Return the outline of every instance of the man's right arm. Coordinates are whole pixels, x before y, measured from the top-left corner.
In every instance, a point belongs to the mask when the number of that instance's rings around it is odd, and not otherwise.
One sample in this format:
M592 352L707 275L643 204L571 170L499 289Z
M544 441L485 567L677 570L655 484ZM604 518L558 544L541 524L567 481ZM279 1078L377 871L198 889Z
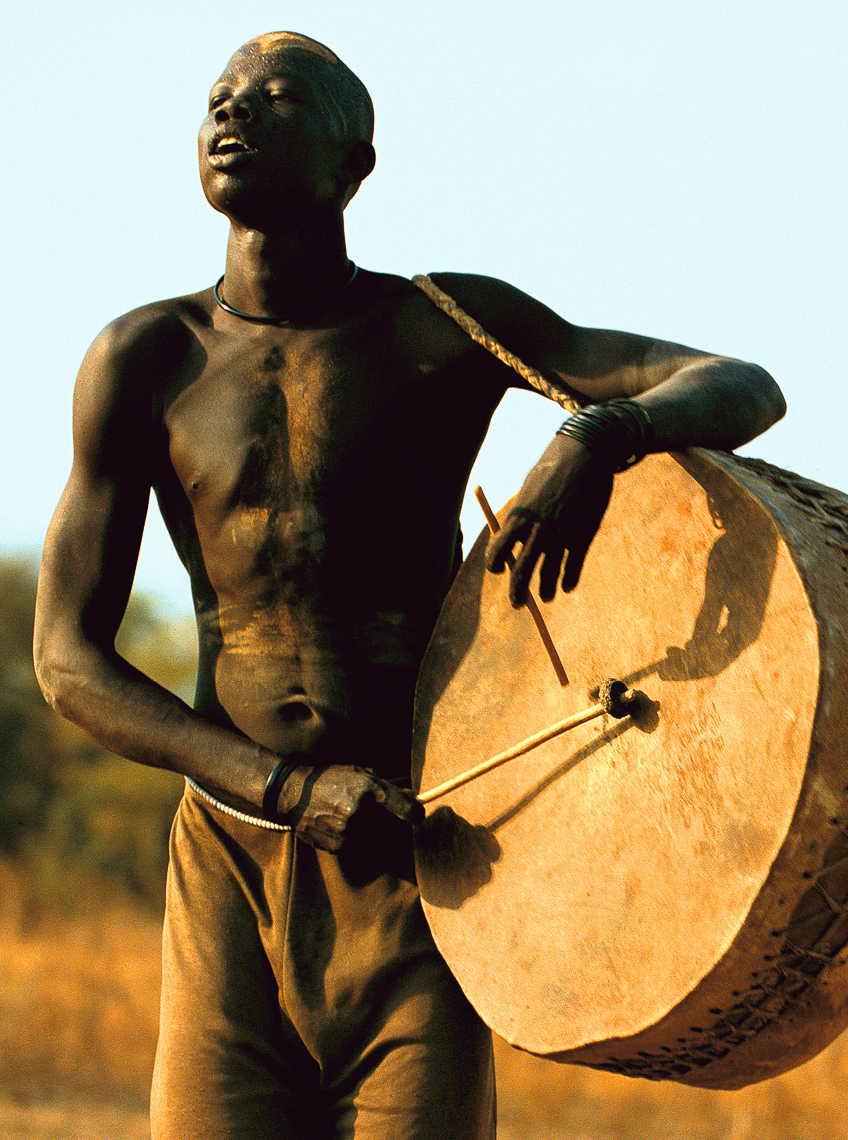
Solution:
M243 735L206 721L178 698L142 674L116 652L114 642L130 595L161 436L153 412L151 377L178 370L189 334L180 320L155 308L122 317L97 338L82 364L74 395L74 457L71 475L47 534L40 573L35 628L35 663L39 681L48 703L111 751L143 764L171 769L256 810L261 805L266 781L280 756ZM307 810L302 815L296 830L316 846L338 848L350 819L365 799L378 800L396 814L407 816L413 806L362 771L343 779L331 769L313 782ZM291 777L279 800L282 810L297 796L311 770L303 767Z
M251 741L206 722L181 701L146 677L118 655L113 644L130 594L146 513L159 440L153 413L151 377L177 367L185 350L186 330L180 321L168 315L143 310L118 320L96 339L82 365L74 394L74 458L71 474L47 535L40 574L35 629L35 668L43 691L50 704L110 750L144 764L169 768L256 803L277 756Z

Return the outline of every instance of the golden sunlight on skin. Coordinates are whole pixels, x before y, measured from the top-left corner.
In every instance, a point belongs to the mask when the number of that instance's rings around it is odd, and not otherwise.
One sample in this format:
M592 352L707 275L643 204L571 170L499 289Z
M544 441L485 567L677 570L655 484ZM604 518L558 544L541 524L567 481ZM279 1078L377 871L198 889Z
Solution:
M286 32L266 33L250 41L240 50L245 51L257 45L262 55L281 47L292 46L301 46L320 56L328 62L336 62L338 57L326 47L318 42L294 33Z

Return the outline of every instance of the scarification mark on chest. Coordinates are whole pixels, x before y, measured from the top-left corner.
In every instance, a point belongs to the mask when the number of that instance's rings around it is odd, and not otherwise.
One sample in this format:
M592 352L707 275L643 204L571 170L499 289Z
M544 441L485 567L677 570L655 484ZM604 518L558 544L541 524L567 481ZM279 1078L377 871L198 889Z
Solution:
M270 349L261 366L261 371L265 373L277 373L281 372L285 366L285 356L280 346L275 345Z
M297 491L290 460L290 446L287 399L276 381L272 381L257 392L246 425L247 445L241 470L232 491L232 504L249 508L264 507L272 503L275 512L288 510Z
M230 493L230 539L233 548L243 551L252 563L252 574L267 578L270 590L287 593L294 589L306 595L314 590L325 542L323 526L311 499L310 484L314 476L309 455L316 449L309 443L310 427L308 411L298 400L304 393L300 384L282 381L283 352L272 347L255 377L243 427L244 443L238 473Z

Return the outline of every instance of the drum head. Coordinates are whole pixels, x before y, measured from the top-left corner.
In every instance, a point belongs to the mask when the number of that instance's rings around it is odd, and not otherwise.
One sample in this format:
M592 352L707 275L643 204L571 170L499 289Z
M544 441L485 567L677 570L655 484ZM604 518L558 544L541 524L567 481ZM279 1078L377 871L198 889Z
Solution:
M440 951L483 1020L510 1043L537 1054L553 1054L635 1034L660 1020L697 986L727 952L761 890L789 828L806 767L819 681L817 628L801 580L777 528L752 492L706 453L652 457L616 479L614 495L576 591L541 607L570 678L560 686L528 612L509 607L505 577L488 574L483 565L487 531L468 557L443 608L418 681L412 776L419 791L425 791L593 703L600 683L614 676L643 694L637 716L623 720L602 717L560 736L430 804L417 840L417 869L425 913Z

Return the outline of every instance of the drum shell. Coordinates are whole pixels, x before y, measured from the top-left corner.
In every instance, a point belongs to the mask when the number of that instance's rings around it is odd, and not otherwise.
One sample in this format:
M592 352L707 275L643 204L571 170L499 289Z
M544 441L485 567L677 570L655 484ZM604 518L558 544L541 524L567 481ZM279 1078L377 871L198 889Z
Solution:
M848 879L841 858L848 856L845 739L848 722L848 690L844 678L848 639L846 621L848 594L848 500L839 493L756 461L695 450L678 457L651 457L646 466L679 463L700 486L728 488L764 513L797 574L797 593L815 624L817 688L797 798L785 836L762 870L762 883L721 956L685 995L649 1024L637 1025L632 1032L583 1041L574 1048L571 1027L564 1042L530 1040L513 1014L492 1008L490 996L481 1001L472 971L454 967L453 933L443 925L444 909L433 901L432 859L419 857L422 899L437 941L472 1002L494 1029L516 1046L557 1059L655 1079L671 1079L712 1088L734 1088L770 1077L807 1059L829 1043L848 1023L848 976L846 965ZM425 788L436 782L428 771L428 737L442 682L427 677L445 663L438 629L420 682L414 758ZM794 646L786 645L788 662Z

